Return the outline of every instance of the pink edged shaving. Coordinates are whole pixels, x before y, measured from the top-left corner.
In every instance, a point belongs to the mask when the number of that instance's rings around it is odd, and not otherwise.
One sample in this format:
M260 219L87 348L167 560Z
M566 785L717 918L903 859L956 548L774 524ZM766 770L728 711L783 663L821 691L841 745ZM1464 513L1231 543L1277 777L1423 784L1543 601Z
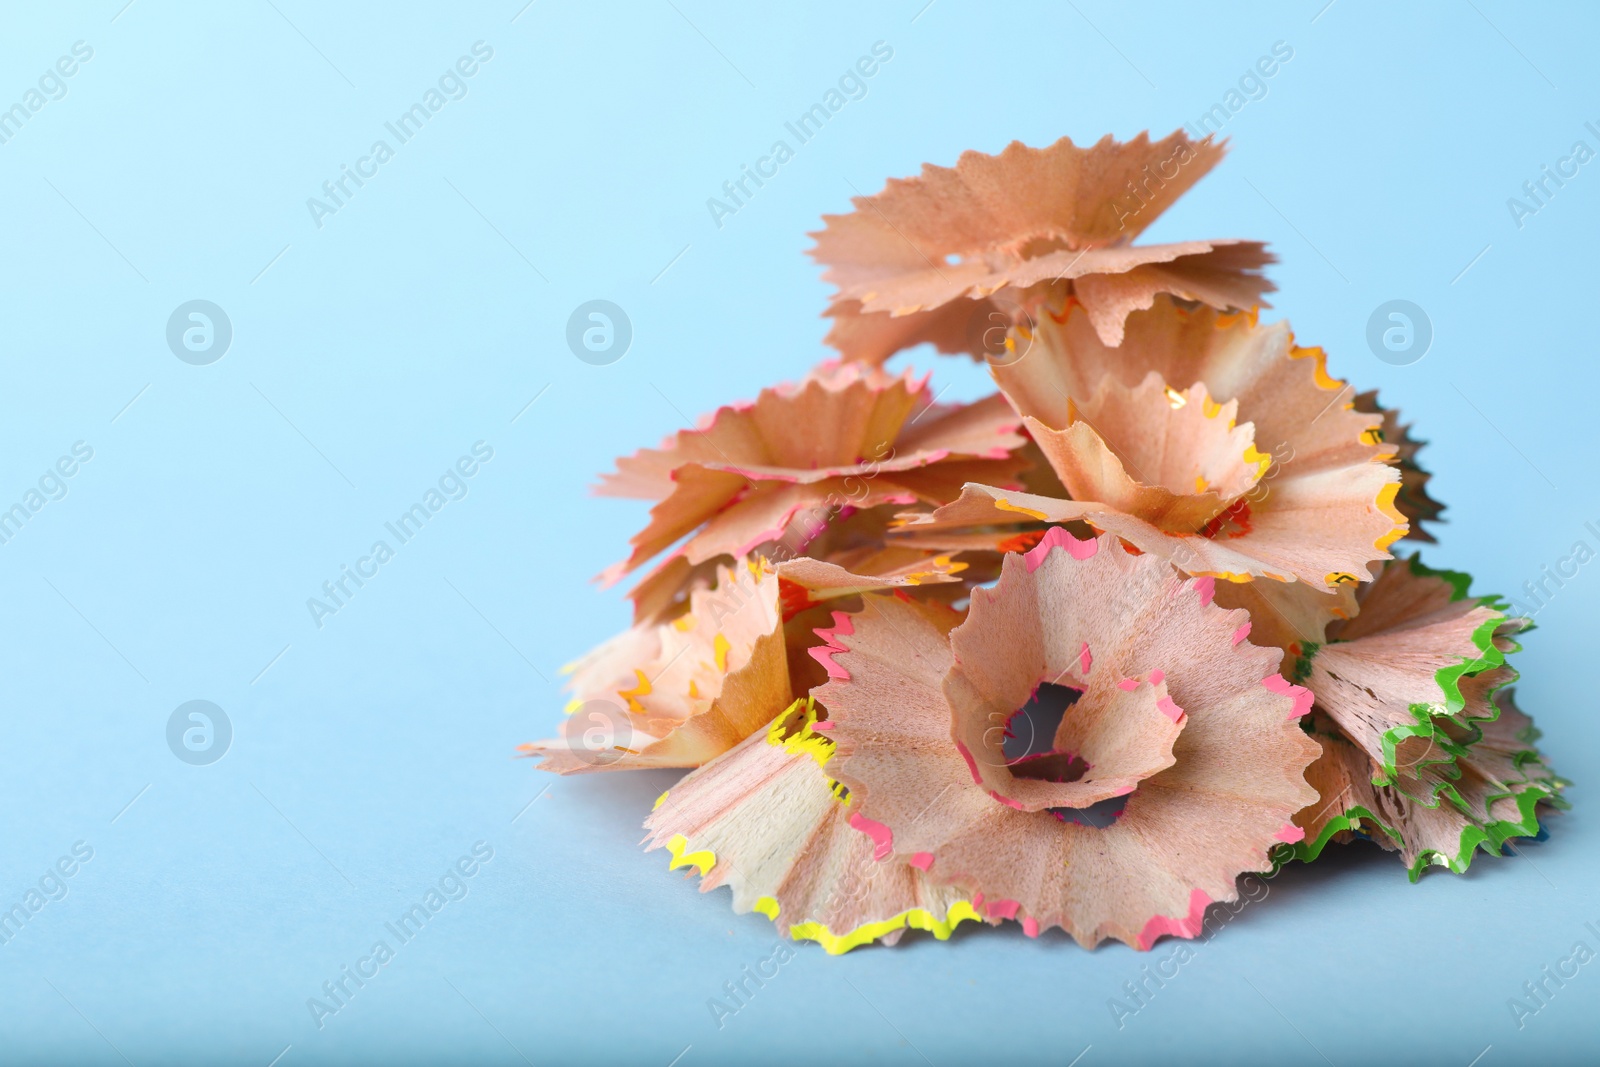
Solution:
M1195 936L1208 903L1238 899L1238 875L1269 869L1284 826L1315 795L1303 776L1319 748L1286 713L1284 696L1261 683L1278 652L1233 640L1242 616L1192 594L1193 587L1159 558L1120 551L1116 536L1106 534L1095 553L1050 550L1031 568L1027 559L1008 554L997 585L974 590L965 621L946 634L905 603L880 595L865 596L847 647L835 657L848 678L830 680L815 693L834 723L835 755L828 766L860 816L886 828L896 856L938 855L927 877L966 894L982 916L1031 921L1035 932L1058 926L1086 946L1111 937L1145 949L1160 935ZM1076 691L1044 753L1009 759L1001 748L1005 732L1026 738L1015 711L1034 698L1042 680ZM1081 809L1125 797L1120 816L1089 818ZM1085 677L1081 652L1093 648L1096 673Z
M934 405L925 379L826 362L798 383L765 389L752 404L724 407L694 428L675 435L659 449L645 449L618 461L617 470L601 479L600 494L654 500L648 526L631 540L632 555L602 574L607 584L665 551L695 567L723 555L767 554L796 519L819 510L946 504L967 480L1011 482L1027 462L1013 454L1025 444L1018 417L998 394L970 404Z
M857 812L851 812L848 822L851 827L871 838L874 843L874 859L880 861L888 857L893 851L893 835L889 828Z
M1020 906L1020 902L1008 899L985 903L984 909L987 915L992 918L1012 920L1016 919Z
M814 632L825 641L823 645L810 648L808 652L827 672L828 678L848 680L848 672L833 659L836 654L847 651L847 647L835 641L837 636L850 636L853 632L851 616L843 611L834 611L833 616L833 627L819 628Z
M1168 935L1188 939L1196 937L1202 930L1205 909L1214 901L1200 889L1195 889L1191 894L1189 910L1187 915L1179 917L1158 916L1151 919L1140 933L1136 945L1141 951L1148 951L1160 937Z
M1099 543L1095 539L1081 540L1075 537L1062 526L1052 526L1045 533L1043 537L1035 547L1024 553L1024 559L1030 572L1037 569L1045 560L1054 548L1063 548L1076 559L1082 560L1092 557L1098 549Z
M1291 683L1280 675L1276 673L1263 678L1261 684L1274 693L1292 698L1292 707L1288 717L1292 720L1297 720L1309 713L1313 705L1315 697L1310 689Z
M1224 146L1210 137L1197 141L1181 130L1157 141L1143 133L1123 143L1107 137L1093 144L1076 145L1069 137L1038 149L1014 141L998 154L965 151L951 168L927 163L918 176L891 180L879 194L853 197L853 212L826 216L810 254L826 268L824 279L838 286L826 313L835 323L825 339L848 359L879 365L901 349L929 341L941 352L995 357L999 326L1045 316L1050 307L1066 300L1085 307L1108 345L1120 344L1127 315L1164 291L1225 308L1254 308L1273 287L1259 272L1273 258L1259 242L1205 241L1144 245L1129 242L1223 157Z

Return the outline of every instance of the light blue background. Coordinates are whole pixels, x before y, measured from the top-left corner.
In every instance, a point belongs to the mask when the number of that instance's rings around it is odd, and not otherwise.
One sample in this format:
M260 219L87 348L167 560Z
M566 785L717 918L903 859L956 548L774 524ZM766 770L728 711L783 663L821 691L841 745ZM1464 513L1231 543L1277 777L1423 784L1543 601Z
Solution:
M1295 55L1227 125L1232 155L1154 228L1149 238L1262 237L1279 253L1277 308L1343 374L1414 416L1451 521L1426 561L1475 571L1483 588L1513 592L1561 559L1596 519L1595 250L1600 163L1591 163L1519 230L1505 202L1600 120L1593 9L1581 4L1144 4L720 4L708 0L347 5L102 0L6 6L0 37L0 107L17 99L78 39L95 55L0 151L6 242L1 264L0 506L9 506L79 439L95 456L0 553L6 736L0 898L9 905L80 839L95 856L0 954L0 1060L21 1063L641 1062L1081 1063L1553 1063L1593 1061L1600 964L1587 967L1519 1031L1505 1002L1600 922L1591 784L1600 774L1591 671L1600 564L1588 566L1537 617L1519 688L1576 803L1543 845L1410 886L1395 859L1362 845L1286 873L1119 1030L1106 1004L1153 956L987 929L834 959L809 946L719 1031L705 1001L773 948L774 931L639 850L640 821L670 774L554 780L511 758L517 742L551 734L560 716L557 667L626 623L620 591L597 592L587 579L621 555L645 508L586 493L610 460L820 359L826 289L803 250L822 213L965 149L1168 131L1201 115L1280 39ZM469 888L319 1031L305 1003L478 840L495 850ZM304 604L479 439L495 454L454 501L319 630ZM479 39L495 51L467 88L319 230L305 203ZM894 59L720 231L704 203L880 39ZM563 343L569 311L595 297L626 307L636 335L626 358L607 368L580 363ZM236 335L220 363L191 367L166 349L164 323L177 304L199 297L225 307ZM232 717L233 748L212 767L181 764L164 742L168 714L189 699L214 700ZM1365 348L1367 315L1392 297L1422 304L1437 333L1421 363L1390 367ZM979 396L987 380L969 363L917 355L956 396Z

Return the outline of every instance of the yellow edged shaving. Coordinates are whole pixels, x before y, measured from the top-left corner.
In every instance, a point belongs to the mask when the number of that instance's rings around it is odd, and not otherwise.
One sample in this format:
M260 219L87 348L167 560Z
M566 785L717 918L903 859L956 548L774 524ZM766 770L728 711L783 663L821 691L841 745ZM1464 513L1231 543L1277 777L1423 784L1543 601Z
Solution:
M1170 406L1175 410L1183 408L1188 402L1188 398L1183 394L1177 391L1168 385L1165 390L1165 394Z
M1214 321L1214 327L1219 330L1228 329L1240 322L1244 322L1253 327L1259 323L1259 307L1252 307L1247 309L1242 309L1236 312L1218 315ZM1186 318L1188 314L1186 309L1179 309Z
M693 866L701 877L705 876L716 863L715 854L709 850L703 850L688 852L688 842L682 834L676 834L666 843L672 858L669 870L674 870L686 866Z
M635 673L638 684L633 690L619 690L618 695L624 698L627 702L629 709L637 713L643 713L645 708L634 698L650 694L653 688L650 681L642 670L635 668Z
M1248 574L1239 574L1225 571L1215 572L1194 571L1190 573L1195 577L1210 577L1231 582L1237 584L1244 584L1254 580L1253 576Z
M1257 479L1264 477L1271 462L1271 456L1257 450L1252 442L1245 450L1243 459L1246 465L1255 464L1257 468Z
M563 711L566 715L571 715L584 705L585 701L578 698L573 698L564 706Z
M908 573L904 577L904 581L909 585L916 586L922 584L923 579L953 576L966 569L969 565L963 562L953 562L949 555L940 555L931 560L934 566L931 570Z
M812 729L817 720L817 711L814 701L810 696L796 700L784 713L777 716L768 728L766 740L768 744L781 747L789 755L805 755L815 760L819 767L825 767L834 752L834 743L822 734ZM803 716L797 729L786 737L785 730L795 714L802 712Z
M956 901L942 920L923 908L910 909L889 919L867 923L843 934L835 934L822 922L808 921L791 925L787 932L793 940L815 940L829 955L838 955L901 929L915 929L930 932L939 940L947 940L959 924L965 921L981 921L981 917L968 901ZM797 700L768 726L766 743L783 748L788 755L808 755L824 767L836 748L830 739L812 729L817 720L818 710L812 697ZM716 865L716 855L710 850L691 851L685 835L675 834L665 843L672 857L669 870L692 866L702 878ZM753 904L753 911L776 923L781 905L774 897L763 896ZM664 793L654 802L657 808L667 800L670 790ZM830 788L837 797L842 787L830 780ZM786 738L785 731L794 726Z
M793 940L813 940L820 944L829 955L839 955L861 945L872 942L896 930L904 928L924 930L933 933L938 940L947 940L961 921L982 921L969 902L959 901L952 905L945 919L941 921L924 909L918 908L909 910L889 919L865 924L842 935L836 935L820 922L804 922L791 925L788 932Z
M652 811L657 810L666 800L670 792L670 790L663 792L655 801L652 807Z
M728 656L731 646L729 642L723 634L719 633L714 638L713 647L716 666L719 672L726 673Z
M1401 486L1400 481L1393 481L1385 484L1376 501L1378 509L1388 518L1399 524L1375 542L1375 548L1384 552L1396 541L1405 535L1409 527L1409 523L1404 514L1396 508L1395 501Z
M994 498L994 504L998 509L1023 514L1040 521L1048 521L1048 517L1044 513L1028 508L1012 505L1002 498Z
M1303 348L1297 346L1291 350L1290 355L1294 359L1311 358L1315 360L1315 378L1317 386L1326 390L1335 390L1347 387L1347 382L1331 377L1326 370L1326 357L1322 348L1318 347Z

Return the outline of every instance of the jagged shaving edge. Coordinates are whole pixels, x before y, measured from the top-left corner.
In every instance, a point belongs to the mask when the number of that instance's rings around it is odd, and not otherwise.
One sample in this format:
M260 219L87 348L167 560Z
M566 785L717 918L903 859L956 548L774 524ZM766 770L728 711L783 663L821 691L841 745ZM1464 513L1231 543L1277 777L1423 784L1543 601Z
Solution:
M1456 762L1483 738L1480 724L1497 720L1500 710L1493 695L1518 681L1520 674L1513 669L1507 679L1484 694L1489 714L1468 719L1458 718L1466 704L1460 689L1460 679L1508 664L1506 656L1522 649L1512 635L1532 628L1531 620L1505 634L1512 648L1503 652L1494 641L1499 629L1513 619L1508 602L1495 593L1472 598L1496 614L1475 629L1471 637L1479 655L1436 671L1435 677L1445 698L1443 705L1415 704L1410 708L1418 727L1400 726L1385 732L1382 739L1386 762L1372 780L1373 786L1396 788L1397 769L1393 766L1395 743L1408 736L1429 736L1450 758L1428 761L1418 767L1443 765L1442 778L1423 798L1401 791L1411 801L1432 810L1445 798L1467 819L1454 857L1433 849L1423 850L1407 872L1413 884L1429 866L1444 866L1458 874L1467 872L1477 849L1500 856L1508 840L1536 836L1542 831L1535 809L1541 801L1559 809L1570 806L1560 794L1568 782L1550 771L1549 776L1505 784L1506 792L1489 794L1485 804L1512 797L1518 805L1518 819L1476 823L1453 783L1462 774ZM1292 859L1313 862L1337 833L1346 830L1365 834L1362 824L1379 829L1397 843L1403 842L1403 834L1363 805L1353 805L1327 823L1316 838L1280 847L1275 858L1275 871ZM1419 576L1441 579L1452 587L1452 603L1470 597L1471 575L1465 572L1427 567L1415 552L1403 561ZM1528 747L1511 754L1517 765L1543 758L1533 743L1538 731L1530 726L1531 736L1520 738ZM1447 718L1473 735L1460 743L1437 731L1436 719Z
M1498 820L1482 826L1463 812L1468 821L1463 828L1456 855L1452 857L1433 849L1423 850L1407 872L1409 881L1415 883L1429 866L1445 866L1458 875L1467 872L1479 847L1489 855L1501 855L1506 842L1518 838L1536 836L1542 831L1535 808L1542 801L1558 807L1568 806L1558 793L1564 780L1553 778L1548 780L1532 780L1517 784L1525 788L1492 795L1490 801L1511 797L1516 800L1519 812L1518 820ZM1297 844L1279 846L1274 859L1274 874L1292 859L1307 863L1315 861L1337 833L1346 830L1366 834L1363 824L1379 829L1397 843L1403 842L1403 836L1363 805L1353 805L1342 814L1330 820L1314 840L1309 838Z
M1408 707L1415 723L1392 727L1381 735L1382 764L1371 780L1374 786L1393 786L1398 776L1394 753L1399 742L1411 737L1431 739L1447 757L1420 763L1417 767L1450 765L1443 773L1449 779L1459 778L1459 771L1453 767L1456 760L1481 738L1481 730L1475 723L1493 721L1499 715L1492 699L1495 692L1516 680L1516 674L1484 695L1492 713L1473 719L1458 719L1466 703L1460 688L1461 678L1505 665L1505 655L1495 643L1496 631L1510 619L1508 605L1496 594L1471 598L1494 614L1475 629L1470 638L1478 654L1435 671L1435 680L1443 697L1442 702L1413 704ZM1418 576L1440 578L1452 587L1452 603L1469 598L1471 576L1464 572L1428 568L1420 562L1418 553L1406 558L1396 558L1396 563L1405 562ZM1439 731L1436 719L1448 718L1457 725L1472 731L1473 736L1464 742L1458 742Z
M942 920L924 908L912 908L887 919L868 922L842 933L835 933L824 922L809 920L791 924L786 932L795 941L809 940L818 943L828 955L839 955L903 929L924 930L946 941L963 921L984 921L969 901L959 900L952 904ZM835 750L833 741L814 729L819 713L813 697L801 697L771 721L766 732L766 743L782 748L789 756L811 758L824 768ZM716 864L715 852L705 849L693 851L685 835L675 834L665 844L671 855L669 871L691 866L704 878ZM781 906L773 897L759 897L752 910L777 924ZM841 796L841 787L830 779L836 800L848 805L848 795ZM657 799L653 807L658 809L671 793L669 789Z

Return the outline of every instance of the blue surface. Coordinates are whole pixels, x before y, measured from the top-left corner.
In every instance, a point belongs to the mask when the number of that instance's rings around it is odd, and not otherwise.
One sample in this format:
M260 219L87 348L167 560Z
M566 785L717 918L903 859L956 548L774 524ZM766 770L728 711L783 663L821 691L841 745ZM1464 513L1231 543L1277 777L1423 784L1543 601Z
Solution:
M1513 595L1595 535L1594 236L1600 217L1600 163L1588 163L1519 227L1506 201L1600 127L1592 8L1508 3L1190 5L809 4L783 11L701 0L410 5L103 1L9 7L0 36L0 106L19 100L81 40L91 51L2 145L4 388L0 393L0 508L20 501L77 441L93 451L0 549L7 771L1 779L0 902L53 893L0 952L0 1061L42 1063L710 1063L1429 1063L1592 1062L1600 964L1585 967L1519 1028L1506 1002L1600 928L1591 791L1600 759L1591 677L1600 563L1585 566L1539 611L1520 689L1576 805L1524 854L1408 885L1398 861L1360 844L1282 876L1119 1028L1107 1001L1165 956L985 930L831 959L809 946L720 1030L705 1005L742 968L772 954L774 930L639 851L640 819L671 776L547 779L510 754L559 720L558 666L625 623L621 594L588 584L644 519L643 506L586 495L610 460L818 360L826 289L803 250L822 213L964 149L1168 130L1197 119L1281 40L1294 54L1226 124L1231 157L1154 228L1149 238L1265 237L1280 255L1278 310L1346 376L1414 416L1451 521L1426 557ZM714 224L704 204L880 40L894 56L737 214ZM480 442L493 451L448 503L319 628L306 605ZM625 307L635 334L625 359L594 367L566 348L568 314L592 298ZM1367 350L1368 315L1393 298L1419 303L1435 330L1426 359L1394 367ZM234 734L224 759L194 767L168 750L168 717L191 699L222 707ZM191 299L219 304L233 327L223 359L195 366L168 350L168 316ZM438 112L381 165L360 160L480 40L493 56L445 82ZM394 955L319 1028L306 1004L382 939ZM451 899L405 944L385 928L441 881ZM331 214L307 208L344 164L376 172ZM949 359L933 367L954 398L984 391L979 370Z

